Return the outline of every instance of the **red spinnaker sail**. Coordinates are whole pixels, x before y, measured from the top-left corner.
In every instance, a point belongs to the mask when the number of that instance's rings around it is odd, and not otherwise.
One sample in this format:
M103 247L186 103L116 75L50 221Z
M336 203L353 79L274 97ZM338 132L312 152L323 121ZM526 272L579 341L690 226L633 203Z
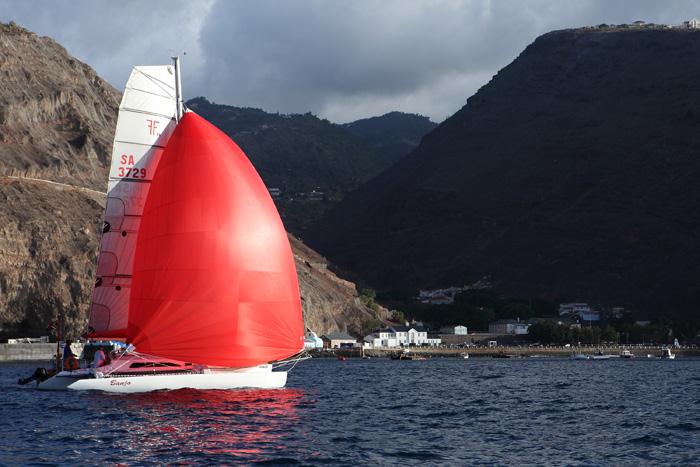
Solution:
M149 191L144 210L136 246L127 333L127 339L142 353L215 366L246 367L286 358L303 348L303 324L296 269L286 233L273 202L263 182L241 149L223 133L198 115L188 111L182 118L166 146Z

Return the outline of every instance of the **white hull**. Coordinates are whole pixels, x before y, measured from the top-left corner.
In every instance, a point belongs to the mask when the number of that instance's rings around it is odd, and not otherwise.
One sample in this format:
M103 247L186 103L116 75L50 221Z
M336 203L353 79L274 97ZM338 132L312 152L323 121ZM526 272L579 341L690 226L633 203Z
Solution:
M188 388L204 390L219 389L238 389L251 388L272 389L285 387L287 372L272 371L271 365L260 365L262 366L242 369L211 370L200 373L159 374L147 374L128 376L91 375L87 377L68 372L63 372L39 384L37 388L41 390L93 390L118 393L133 393L148 392L160 390L174 390Z

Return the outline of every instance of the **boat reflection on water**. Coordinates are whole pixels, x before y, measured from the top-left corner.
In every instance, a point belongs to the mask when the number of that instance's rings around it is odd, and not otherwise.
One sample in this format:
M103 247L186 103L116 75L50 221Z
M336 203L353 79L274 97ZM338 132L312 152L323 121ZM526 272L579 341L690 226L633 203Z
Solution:
M115 448L115 460L128 460L135 462L160 460L165 463L177 462L179 457L209 463L216 463L268 458L273 459L283 457L284 443L282 438L291 432L298 434L300 425L297 407L306 404L307 399L303 391L295 389L251 390L216 390L208 391L184 389L184 390L131 394L127 397L96 393L89 394L91 410L101 414L100 419L89 420L95 434L106 431L102 425L108 424L123 435L114 441ZM123 399L117 405L121 409L116 413L104 413L104 397ZM116 406L111 399L110 409Z

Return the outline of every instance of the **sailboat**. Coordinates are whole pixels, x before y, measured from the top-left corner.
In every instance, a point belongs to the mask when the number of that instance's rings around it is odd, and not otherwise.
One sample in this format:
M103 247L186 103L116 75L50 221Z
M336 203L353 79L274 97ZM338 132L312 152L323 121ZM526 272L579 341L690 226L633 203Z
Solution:
M172 65L134 67L127 83L120 106L110 169L104 223L87 334L94 341L118 340L126 344L104 366L61 372L37 385L40 390L98 390L114 392L140 392L167 389L193 388L202 389L279 388L287 384L285 366L296 362L304 344L304 329L296 270L286 231L267 189L243 151L219 129L182 105L179 58L174 57Z

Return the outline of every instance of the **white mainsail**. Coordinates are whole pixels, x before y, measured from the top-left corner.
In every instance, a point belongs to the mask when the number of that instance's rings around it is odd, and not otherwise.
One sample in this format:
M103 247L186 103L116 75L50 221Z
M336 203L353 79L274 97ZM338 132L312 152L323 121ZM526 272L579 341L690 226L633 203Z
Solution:
M107 201L94 290L90 308L89 333L95 337L124 337L128 320L128 310L135 243L145 200L156 168L164 148L176 125L177 98L176 93L176 70L171 66L142 66L133 68L120 105L109 175Z

